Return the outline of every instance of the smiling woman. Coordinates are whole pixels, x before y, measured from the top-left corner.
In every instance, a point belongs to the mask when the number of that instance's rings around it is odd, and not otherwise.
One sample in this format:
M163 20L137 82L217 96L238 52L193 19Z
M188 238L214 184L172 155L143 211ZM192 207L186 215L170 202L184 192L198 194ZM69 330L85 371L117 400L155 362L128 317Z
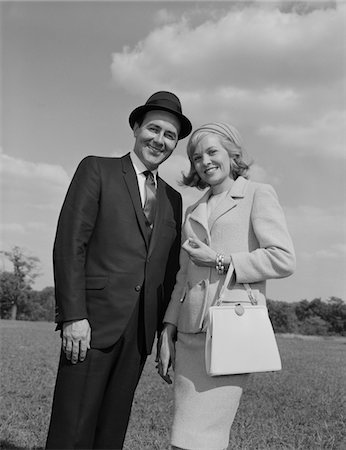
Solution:
M188 174L183 176L183 184L202 189L212 185L216 193L222 192L224 187L230 186L234 180L241 176L247 179L247 172L250 166L245 161L243 157L241 137L235 127L227 124L222 124L209 124L201 127L193 133L189 140L187 148L187 152L190 162L190 169ZM226 138L224 133L228 133L232 140ZM220 180L224 182L225 186L219 185Z
M209 189L201 199L187 209L183 230L183 243L180 255L180 266L175 287L164 318L165 326L161 336L161 348L158 369L161 376L170 383L168 369L171 363L174 369L174 413L171 442L173 449L204 449L223 450L228 446L230 429L236 414L242 394L248 380L248 374L232 374L215 377L209 376L206 370L204 355L205 347L205 336L209 321L208 311L216 302L226 274L232 277L226 288L235 300L248 295L243 284L250 284L259 301L265 303L266 279L288 277L295 269L295 256L292 242L288 232L283 212L274 190L270 185L252 182L246 179L248 166L243 160L241 139L237 130L231 125L223 123L208 123L194 131L189 140L187 151L191 166L190 171L184 178L184 183L202 189L208 185Z

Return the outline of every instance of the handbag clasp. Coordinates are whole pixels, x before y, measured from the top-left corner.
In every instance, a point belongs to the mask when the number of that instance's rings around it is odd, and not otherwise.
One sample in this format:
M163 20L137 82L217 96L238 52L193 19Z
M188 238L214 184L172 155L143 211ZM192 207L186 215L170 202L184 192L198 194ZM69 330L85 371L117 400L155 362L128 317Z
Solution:
M235 312L238 316L242 316L243 315L245 311L244 312L244 307L239 303L235 305Z

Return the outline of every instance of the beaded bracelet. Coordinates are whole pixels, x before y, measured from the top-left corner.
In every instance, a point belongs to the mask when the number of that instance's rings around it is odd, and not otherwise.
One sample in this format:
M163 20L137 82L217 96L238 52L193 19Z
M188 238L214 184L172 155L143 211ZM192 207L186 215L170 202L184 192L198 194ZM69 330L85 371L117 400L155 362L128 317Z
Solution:
M216 256L216 267L215 265L216 270L219 275L223 275L225 273L224 258L225 258L223 254L219 254L219 252Z

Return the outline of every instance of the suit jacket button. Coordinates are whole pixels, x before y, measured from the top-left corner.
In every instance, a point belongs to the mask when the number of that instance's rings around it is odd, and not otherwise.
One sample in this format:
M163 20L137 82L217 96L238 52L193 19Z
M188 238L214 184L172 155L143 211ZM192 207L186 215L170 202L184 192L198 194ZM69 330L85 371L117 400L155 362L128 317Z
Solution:
M135 288L135 291L139 292L141 290L141 286L139 285L138 284Z

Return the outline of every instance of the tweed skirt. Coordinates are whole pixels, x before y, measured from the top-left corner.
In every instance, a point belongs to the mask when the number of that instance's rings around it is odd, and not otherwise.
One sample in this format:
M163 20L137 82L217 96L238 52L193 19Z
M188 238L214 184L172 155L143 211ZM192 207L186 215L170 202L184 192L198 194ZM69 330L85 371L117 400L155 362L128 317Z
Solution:
M205 333L192 334L178 333L176 345L176 355L174 381L174 411L171 438L171 445L188 450L222 450L228 447L231 426L237 411L242 393L248 378L247 374L210 377L206 372L204 355L205 341Z

